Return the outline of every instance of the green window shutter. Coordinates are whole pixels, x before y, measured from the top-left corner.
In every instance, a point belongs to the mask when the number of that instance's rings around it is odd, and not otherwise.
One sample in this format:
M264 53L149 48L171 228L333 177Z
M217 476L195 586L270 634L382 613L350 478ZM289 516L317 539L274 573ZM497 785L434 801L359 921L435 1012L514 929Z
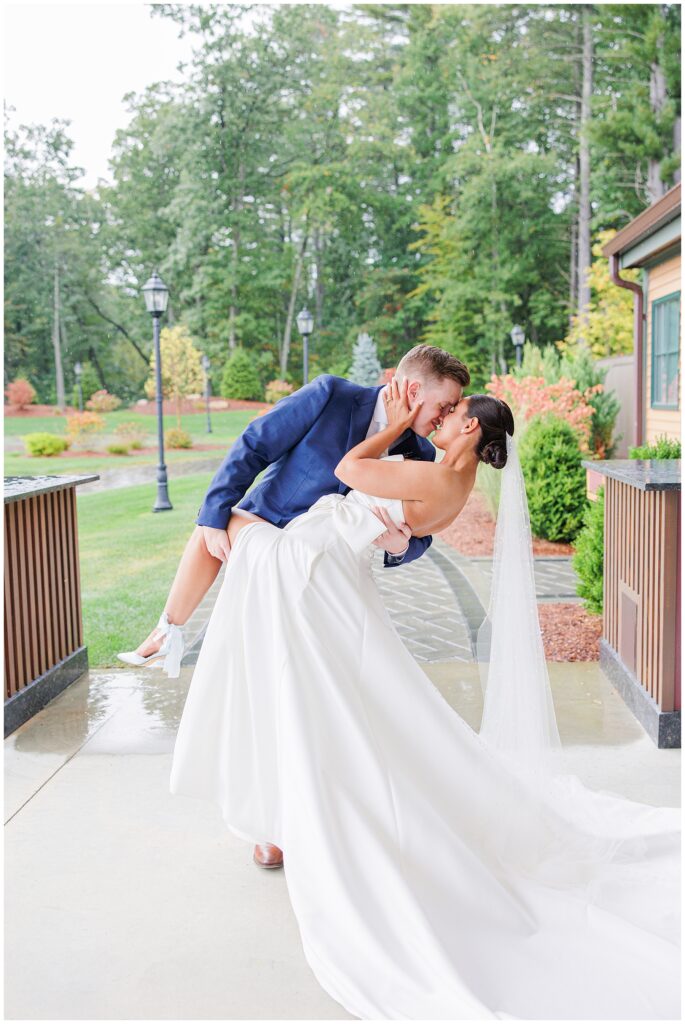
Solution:
M651 386L651 408L678 409L679 356L680 350L680 291L656 300L652 304L652 363Z

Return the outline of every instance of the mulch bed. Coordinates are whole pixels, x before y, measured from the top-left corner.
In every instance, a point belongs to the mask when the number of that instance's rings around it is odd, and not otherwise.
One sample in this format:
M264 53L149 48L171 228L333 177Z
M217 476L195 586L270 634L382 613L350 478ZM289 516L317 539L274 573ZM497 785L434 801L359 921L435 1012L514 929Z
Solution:
M20 410L16 406L4 405L4 417L10 417L25 418L53 416L62 416L66 414L71 414L79 410L68 405L66 408L66 413L62 413L56 406L40 404L34 404Z
M447 543L465 556L492 556L493 552L495 532L495 522L491 516L485 500L481 494L473 490L464 508L455 521L438 535ZM571 545L533 538L533 555L571 555L574 550Z
M68 406L63 414L56 406L40 404L34 404L22 409L8 405L4 405L4 416L9 417L25 418L70 415L79 411L76 407ZM210 405L210 412L217 412L243 410L253 410L257 412L263 409L270 409L272 405L263 402L217 399L212 399ZM157 410L155 401L145 401L128 407L120 406L118 411L155 415ZM181 404L181 414L205 413L206 409L205 400L194 400L184 399ZM176 400L163 400L163 414L175 415L177 408Z
M218 412L244 410L254 410L256 413L263 409L271 409L271 405L265 402L221 399L210 399L210 412ZM196 400L184 399L181 404L181 414L206 413L206 405L204 400ZM130 407L128 411L132 412L155 415L157 410L155 401L142 401ZM177 411L177 404L175 400L165 400L163 402L163 411L165 415L175 415Z
M538 604L538 611L546 658L554 662L586 662L599 660L599 641L602 631L602 617L588 613L580 604L561 603L549 604Z

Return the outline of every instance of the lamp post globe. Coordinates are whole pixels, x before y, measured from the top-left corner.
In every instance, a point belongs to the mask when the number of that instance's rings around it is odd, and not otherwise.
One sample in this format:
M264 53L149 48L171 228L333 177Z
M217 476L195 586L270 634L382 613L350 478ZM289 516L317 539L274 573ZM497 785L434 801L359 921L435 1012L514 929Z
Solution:
M511 330L510 335L516 351L516 363L517 367L521 367L522 357L522 350L525 339L525 334L524 330L520 325L516 324Z
M309 338L312 332L314 320L312 315L305 306L298 314L296 320L299 331L303 339L303 383L307 385L309 376L308 363L308 346Z
M155 357L155 370L158 443L157 496L153 508L154 512L169 510L173 508L168 496L167 473L164 461L163 395L162 384L160 340L160 319L167 308L169 292L165 284L155 271L142 288L146 308L153 318L153 338Z
M154 317L159 317L166 311L167 307L169 294L168 289L155 270L142 289L147 311Z

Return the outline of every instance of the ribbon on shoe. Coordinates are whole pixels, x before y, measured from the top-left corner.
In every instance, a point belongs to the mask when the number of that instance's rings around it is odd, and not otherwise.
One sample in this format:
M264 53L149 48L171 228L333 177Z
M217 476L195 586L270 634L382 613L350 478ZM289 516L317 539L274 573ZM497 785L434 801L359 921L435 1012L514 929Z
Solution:
M167 612L162 612L157 627L165 638L164 642L160 650L165 656L162 666L167 675L171 678L177 678L180 673L181 662L184 652L184 641L181 627L169 622Z

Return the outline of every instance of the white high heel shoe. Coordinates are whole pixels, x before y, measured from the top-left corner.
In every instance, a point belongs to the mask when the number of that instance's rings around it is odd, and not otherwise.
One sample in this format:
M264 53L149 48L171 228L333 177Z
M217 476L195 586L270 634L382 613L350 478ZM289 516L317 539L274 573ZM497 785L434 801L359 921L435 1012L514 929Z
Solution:
M180 671L180 667L185 648L182 628L169 622L167 613L163 611L156 628L165 639L159 650L147 656L141 656L135 651L117 653L117 658L127 664L137 667L141 667L162 661L161 666L170 678L178 678Z

